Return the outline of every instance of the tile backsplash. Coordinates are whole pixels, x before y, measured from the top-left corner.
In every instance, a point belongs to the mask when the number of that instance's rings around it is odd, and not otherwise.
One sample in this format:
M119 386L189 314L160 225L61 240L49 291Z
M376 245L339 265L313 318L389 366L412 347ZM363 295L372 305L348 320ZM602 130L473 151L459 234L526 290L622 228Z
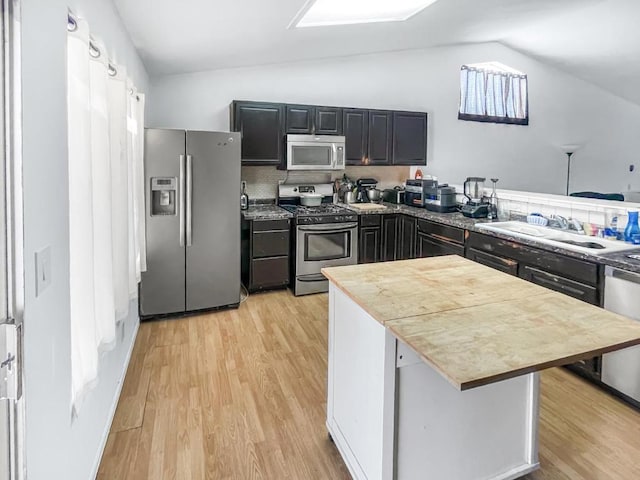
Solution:
M559 215L568 218L573 218L583 223L587 222L599 227L609 226L613 217L617 217L619 231L627 225L628 211L640 211L640 203L601 200L540 193L505 190L496 190L502 208L511 212L523 215L534 213L539 213L546 216ZM456 186L456 192L462 192L462 186ZM490 195L490 189L485 189L485 195Z
M241 179L247 182L247 193L250 199L271 199L276 198L278 182L285 181L292 183L327 183L346 174L352 181L364 177L378 179L378 188L383 189L403 184L409 176L410 167L394 166L369 166L365 167L347 166L344 171L322 172L315 172L283 171L271 166L243 166L241 170Z

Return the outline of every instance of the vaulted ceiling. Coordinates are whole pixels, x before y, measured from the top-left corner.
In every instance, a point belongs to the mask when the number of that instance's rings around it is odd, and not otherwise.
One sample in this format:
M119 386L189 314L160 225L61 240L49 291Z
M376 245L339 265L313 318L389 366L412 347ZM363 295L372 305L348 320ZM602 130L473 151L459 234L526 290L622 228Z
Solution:
M405 22L398 22L292 29L286 27L304 4L304 0L137 0L114 0L123 20L151 75L158 75L267 64L465 43L497 41L598 85L640 105L640 0L440 0Z

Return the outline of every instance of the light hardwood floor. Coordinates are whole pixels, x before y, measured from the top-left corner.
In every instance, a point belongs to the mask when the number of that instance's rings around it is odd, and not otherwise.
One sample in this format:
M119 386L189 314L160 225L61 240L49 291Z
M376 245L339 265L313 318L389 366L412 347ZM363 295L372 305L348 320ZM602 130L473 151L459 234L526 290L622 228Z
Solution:
M349 474L333 444L328 440L325 426L327 353L327 294L295 298L288 290L253 295L238 309L172 320L145 322L141 326L97 480L228 479L350 479ZM540 439L541 470L524 478L530 480L601 479L640 480L640 413L632 409L562 369L553 369L542 373Z

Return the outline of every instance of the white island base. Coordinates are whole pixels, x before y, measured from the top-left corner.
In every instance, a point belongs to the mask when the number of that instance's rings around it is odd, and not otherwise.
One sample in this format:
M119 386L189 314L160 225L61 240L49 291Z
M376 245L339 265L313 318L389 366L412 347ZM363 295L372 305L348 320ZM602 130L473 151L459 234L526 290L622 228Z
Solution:
M464 391L458 390L341 290L330 282L329 303L328 382L327 428L354 479L379 480L505 480L518 478L539 468L537 444L539 373L532 373Z

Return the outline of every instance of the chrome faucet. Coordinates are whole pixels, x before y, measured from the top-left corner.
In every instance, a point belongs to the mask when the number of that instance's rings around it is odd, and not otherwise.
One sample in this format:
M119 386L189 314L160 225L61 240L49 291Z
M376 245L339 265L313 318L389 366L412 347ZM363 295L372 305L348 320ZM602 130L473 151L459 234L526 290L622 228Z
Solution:
M572 230L579 234L585 234L585 232L582 225L577 219L571 218L568 219L560 215L551 215L549 219L549 226L552 228L558 228L564 230Z
M569 220L569 224L568 229L570 230L574 230L579 234L585 234L585 232L581 222L576 219L570 218Z
M559 228L565 230L569 229L569 221L564 217L560 215L554 215L556 214L549 216L549 221L550 225L549 226L553 228Z

